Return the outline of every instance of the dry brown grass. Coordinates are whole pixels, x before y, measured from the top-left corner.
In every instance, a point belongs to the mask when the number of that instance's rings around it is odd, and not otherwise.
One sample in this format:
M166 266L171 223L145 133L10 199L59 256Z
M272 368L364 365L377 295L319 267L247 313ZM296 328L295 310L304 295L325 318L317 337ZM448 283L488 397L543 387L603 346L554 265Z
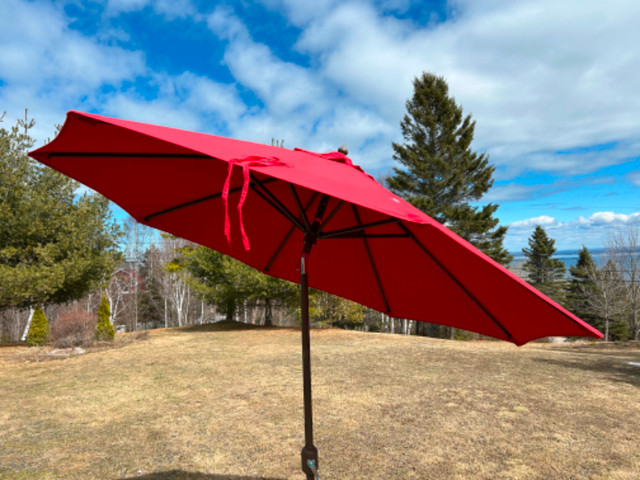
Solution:
M331 330L312 331L315 431L323 479L572 479L631 480L640 478L640 370L627 362L640 362L640 347L531 345L520 348L497 342L451 342L421 338ZM300 333L294 330L219 327L206 329L156 331L144 342L49 362L15 361L22 347L0 348L0 479L89 479L200 480L301 479L299 453L303 440Z

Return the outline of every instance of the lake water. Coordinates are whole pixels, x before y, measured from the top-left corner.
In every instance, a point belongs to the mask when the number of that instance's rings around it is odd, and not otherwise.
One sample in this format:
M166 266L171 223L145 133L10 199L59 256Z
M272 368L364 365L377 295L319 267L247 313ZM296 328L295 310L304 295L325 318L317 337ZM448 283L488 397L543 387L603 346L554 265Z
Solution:
M565 263L567 277L569 274L569 269L577 264L579 256L579 250L558 250L553 256L553 258L557 258ZM526 258L522 251L517 252L509 252L515 257L509 267L514 273L521 274L521 266L526 260ZM606 263L606 254L607 252L605 248L598 248L589 250L598 268L601 267Z

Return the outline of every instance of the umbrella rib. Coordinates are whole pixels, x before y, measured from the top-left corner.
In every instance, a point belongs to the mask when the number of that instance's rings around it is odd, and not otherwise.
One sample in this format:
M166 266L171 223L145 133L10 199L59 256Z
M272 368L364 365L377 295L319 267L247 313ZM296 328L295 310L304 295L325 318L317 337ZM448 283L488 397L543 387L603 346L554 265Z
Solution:
M194 153L154 153L132 152L52 152L48 154L48 158L57 157L78 157L101 158L180 158L201 159L208 158L216 158L209 155Z
M382 297L385 307L387 313L390 314L391 312L378 272L366 237L362 237L366 252L374 274L378 288ZM356 205L351 204L354 215L359 226L362 227L361 219L358 213Z
M366 224L361 224L357 226L342 229L326 232L321 234L321 238L340 238L344 235L348 235L353 233L360 232L366 229L388 224L393 223L401 223L398 219L393 218L370 223Z
M324 222L320 225L319 232L322 232L324 228L345 203L342 199L336 205L329 215L327 217Z
M305 233L309 233L311 229L308 219L306 215L305 209L303 209L300 199L294 186L290 183L287 183L291 191L293 196L301 217L306 228Z
M355 232L348 234L344 234L338 237L337 236L327 237L328 238L323 237L323 239L330 240L338 239L363 238L410 238L406 233L388 234L368 234L361 232Z
M262 182L255 177L252 172L251 177L254 182L251 186L253 191L254 191L275 209L288 219L290 222L302 231L305 232L305 228L295 216L294 214L290 212L288 208L284 206L276 196L262 184L267 182L268 179Z
M297 227L292 225L289 230L278 247L266 266L264 270L269 271L282 250ZM311 206L317 197L318 193L314 192L311 198L307 204L303 211L304 213Z
M198 204L204 202L218 198L222 196L222 192L218 193L199 198L194 200L170 207L166 209L150 214L144 217L145 222L147 222L153 218L181 209ZM237 188L230 189L228 193L235 193L241 191L243 187L235 187ZM265 180L265 184L266 182L270 183L276 180L275 178Z
M483 304L450 272L436 258L415 236L408 227L401 222L398 222L400 226L424 253L427 254L436 265L453 280L478 307L498 326L509 339L514 338L499 321L495 319Z

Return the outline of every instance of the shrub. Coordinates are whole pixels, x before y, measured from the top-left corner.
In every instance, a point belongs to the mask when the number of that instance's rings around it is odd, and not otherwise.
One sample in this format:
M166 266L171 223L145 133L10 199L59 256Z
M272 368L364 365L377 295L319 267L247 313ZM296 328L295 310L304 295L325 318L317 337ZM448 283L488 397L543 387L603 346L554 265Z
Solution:
M97 340L113 340L115 336L115 330L114 326L110 323L110 311L108 303L105 295L103 295L101 303L98 309L98 321L95 330L95 336Z
M49 324L44 313L39 306L34 311L31 324L26 339L26 341L29 346L41 346L47 344L49 340L50 332Z
M51 337L53 345L58 348L83 347L89 347L94 343L96 322L95 317L85 311L77 309L63 311L52 324L51 329Z

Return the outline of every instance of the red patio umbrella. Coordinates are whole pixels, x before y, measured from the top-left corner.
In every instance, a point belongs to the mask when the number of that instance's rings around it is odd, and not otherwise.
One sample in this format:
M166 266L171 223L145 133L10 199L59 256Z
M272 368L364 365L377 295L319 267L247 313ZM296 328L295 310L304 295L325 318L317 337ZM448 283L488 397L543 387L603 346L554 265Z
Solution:
M115 202L141 223L206 246L233 257L269 275L301 284L305 417L305 446L302 452L302 466L309 480L317 475L317 450L313 443L309 341L308 290L310 286L357 302L394 317L436 323L472 331L521 345L535 339L550 336L586 336L599 338L603 335L434 220L384 188L342 153L317 154L297 149L292 150L204 134L72 111L57 137L48 144L30 153L33 158L83 183Z

